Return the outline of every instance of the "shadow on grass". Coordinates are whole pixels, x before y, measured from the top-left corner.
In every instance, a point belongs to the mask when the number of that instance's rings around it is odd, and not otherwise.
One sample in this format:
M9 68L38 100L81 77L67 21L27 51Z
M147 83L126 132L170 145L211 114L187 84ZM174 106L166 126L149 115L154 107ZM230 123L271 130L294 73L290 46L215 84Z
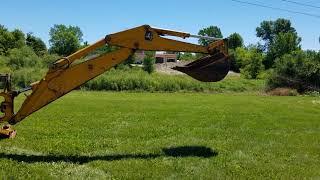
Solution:
M20 162L32 163L39 162L67 162L81 164L88 163L88 162L100 160L105 161L113 161L129 159L153 159L163 157L195 157L208 158L213 157L218 155L218 152L213 150L210 148L202 146L183 146L179 147L167 148L162 148L163 154L152 154L154 153L146 154L119 154L100 156L85 156L63 155L36 155L18 154L14 154L0 153L0 158L11 159Z

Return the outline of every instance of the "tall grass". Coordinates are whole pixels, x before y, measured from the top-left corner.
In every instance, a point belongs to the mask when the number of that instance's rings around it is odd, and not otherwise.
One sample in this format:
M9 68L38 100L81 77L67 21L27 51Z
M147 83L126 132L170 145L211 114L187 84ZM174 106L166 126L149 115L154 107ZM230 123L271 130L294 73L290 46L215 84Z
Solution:
M197 81L185 75L171 75L156 73L149 74L142 70L138 68L133 68L129 70L117 70L113 69L94 79L88 82L82 86L82 89L87 90L94 90L129 91L140 91L163 92L185 92L224 92L228 91L233 92L258 91L264 88L264 80L249 80L243 79L239 77L233 76L228 77L224 80L219 82L213 83L206 83Z

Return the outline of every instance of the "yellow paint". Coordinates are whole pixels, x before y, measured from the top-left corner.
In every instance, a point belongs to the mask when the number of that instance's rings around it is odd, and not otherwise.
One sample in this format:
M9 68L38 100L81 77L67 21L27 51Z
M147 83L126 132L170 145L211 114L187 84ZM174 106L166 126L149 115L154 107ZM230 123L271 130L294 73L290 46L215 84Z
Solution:
M226 45L224 40L217 41L211 44L207 47L175 40L164 38L160 35L170 35L185 38L191 35L187 33L160 29L154 29L147 25L138 27L106 36L107 37L85 48L80 50L69 56L56 61L46 74L44 78L37 82L31 84L32 92L25 100L21 107L16 114L14 114L13 105L14 96L13 91L0 93L6 100L2 102L4 109L5 116L0 118L0 122L3 121L15 124L31 114L73 90L88 81L94 78L125 60L137 50L169 51L190 52L209 54L218 50L224 52L227 56ZM77 60L98 48L103 46L106 44L119 47L119 49L113 52L99 56L78 64L74 64ZM0 133L7 133L2 129ZM149 36L146 37L147 32Z

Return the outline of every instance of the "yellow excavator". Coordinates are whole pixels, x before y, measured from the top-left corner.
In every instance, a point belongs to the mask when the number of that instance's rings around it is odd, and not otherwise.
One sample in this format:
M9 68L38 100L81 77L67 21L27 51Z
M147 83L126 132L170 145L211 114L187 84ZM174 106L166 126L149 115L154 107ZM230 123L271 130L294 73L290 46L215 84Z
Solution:
M136 50L155 51L189 52L206 54L202 58L184 66L172 68L184 73L200 81L207 82L214 82L222 80L227 74L229 70L229 66L227 40L204 36L192 35L188 33L151 27L148 25L141 26L105 36L105 38L66 57L57 60L50 67L46 75L40 81L30 84L30 86L19 90L12 90L10 79L10 75L4 73L0 77L0 82L2 86L0 93L4 100L0 105L0 123L7 123L0 130L0 136L6 138L15 138L16 132L11 126L21 121L33 113L73 90L78 87L108 70L114 66L124 61L134 54ZM115 51L101 55L79 63L79 60L95 50L106 45L119 47ZM176 37L185 39L190 37L208 39L212 41L208 46L203 46L176 40L171 38L165 38L164 36ZM19 110L14 111L14 100L20 93L31 91L24 101Z

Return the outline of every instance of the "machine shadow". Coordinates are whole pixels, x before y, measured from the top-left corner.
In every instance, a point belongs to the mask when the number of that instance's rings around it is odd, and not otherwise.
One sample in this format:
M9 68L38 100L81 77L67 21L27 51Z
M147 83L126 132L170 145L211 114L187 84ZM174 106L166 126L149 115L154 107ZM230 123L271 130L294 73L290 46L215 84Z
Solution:
M162 148L163 154L152 154L154 153L146 154L119 154L100 156L90 156L56 155L36 155L18 154L14 154L0 153L0 159L9 159L20 162L32 163L41 162L48 162L46 163L55 162L66 162L80 164L88 163L88 162L100 160L103 161L113 161L131 159L153 159L163 157L193 157L208 158L217 156L218 152L213 150L210 148L202 146L180 146L182 147Z

